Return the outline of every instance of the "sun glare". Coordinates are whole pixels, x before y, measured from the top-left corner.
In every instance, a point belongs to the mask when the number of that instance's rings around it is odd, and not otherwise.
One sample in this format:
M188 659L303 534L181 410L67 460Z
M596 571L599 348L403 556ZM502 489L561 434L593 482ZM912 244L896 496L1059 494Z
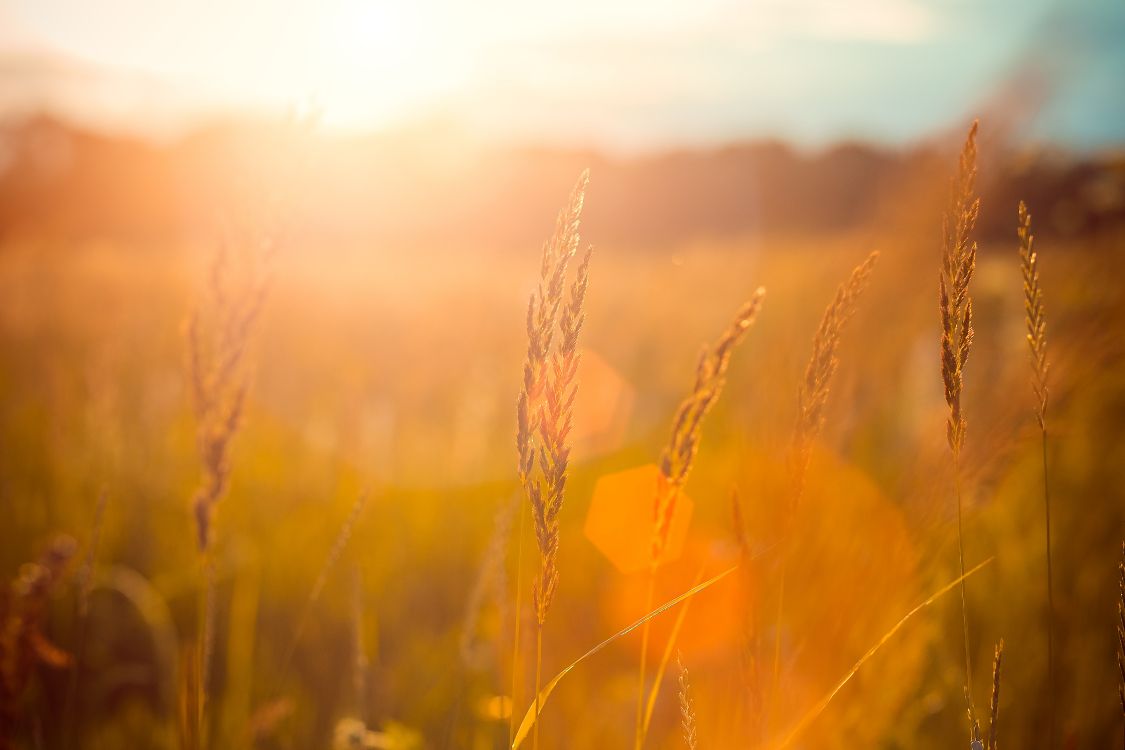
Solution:
M438 106L442 97L448 95L456 84L456 68L436 40L416 5L358 0L341 0L326 18L319 37L310 85L312 90L304 93L313 97L322 111L325 124L349 128L391 123L419 115L425 109Z

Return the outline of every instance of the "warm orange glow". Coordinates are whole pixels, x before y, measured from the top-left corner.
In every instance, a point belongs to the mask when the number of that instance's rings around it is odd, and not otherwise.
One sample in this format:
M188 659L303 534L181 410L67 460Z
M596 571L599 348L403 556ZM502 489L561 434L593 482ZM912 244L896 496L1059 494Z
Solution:
M654 499L661 474L654 463L604 476L598 480L587 514L584 530L586 536L621 572L632 573L649 568L651 558L651 533ZM684 493L680 493L670 525L668 543L658 564L665 565L679 558L687 535L695 502Z

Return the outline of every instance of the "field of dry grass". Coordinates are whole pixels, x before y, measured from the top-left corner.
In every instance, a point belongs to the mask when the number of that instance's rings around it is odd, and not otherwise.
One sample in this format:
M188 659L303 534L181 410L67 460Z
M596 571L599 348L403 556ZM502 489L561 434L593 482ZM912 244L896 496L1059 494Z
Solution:
M955 588L909 619L821 710L815 710L855 663L911 610L958 577L958 523L939 347L938 285L944 186L940 183L854 229L713 235L654 249L640 243L593 241L572 429L544 437L548 451L570 450L557 518L557 587L542 629L542 684L581 654L663 602L738 564L738 570L578 665L543 703L537 741L542 748L620 748L634 744L639 662L645 661L644 696L667 653L645 747L666 748L699 748L774 747L795 727L794 748L968 746L964 676L967 649L977 721L988 734L994 644L1005 641L997 723L1000 745L1042 748L1054 714L1058 747L1114 747L1121 735L1114 615L1125 512L1125 229L1110 227L1067 237L1046 232L1035 243L1046 314L1050 399L1046 414L1052 522L1054 698L1048 682L1042 446L1026 336L1016 205L983 204L982 217L1011 224L1010 238L982 240L971 285L974 337L960 400L967 427L958 453L965 567L992 561L965 581L964 607ZM221 399L247 387L202 421L187 340L191 310L221 335L223 302L207 301L215 243L10 235L0 246L0 570L11 582L0 645L4 747L503 748L533 699L538 555L517 468L516 407L527 350L526 309L541 269L538 248L319 245L308 231L279 246L268 262L269 288L258 319L222 340L241 348ZM675 482L674 554L621 571L621 561L648 554L659 463L680 401L692 391L697 361L760 285L769 293L730 355L724 384L693 437L691 474ZM821 330L834 368L805 371L822 316L838 287L873 249L881 254L847 324ZM255 269L227 293L236 319L256 287ZM234 235L230 253L262 254L255 235ZM209 534L200 545L200 494L221 476L204 508ZM793 502L794 444L802 461L800 503ZM66 562L27 567L49 549ZM553 184L562 207L572 176ZM596 169L585 201L599 202ZM520 617L522 640L513 657L513 627ZM547 239L551 214L533 216Z

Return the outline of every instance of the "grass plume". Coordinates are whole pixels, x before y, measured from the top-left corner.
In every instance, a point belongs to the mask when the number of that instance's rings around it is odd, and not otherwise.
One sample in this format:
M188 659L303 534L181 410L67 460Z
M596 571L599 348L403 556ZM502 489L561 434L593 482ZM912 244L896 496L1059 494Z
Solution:
M732 321L712 347L703 351L696 369L696 377L690 394L680 403L675 414L669 441L661 456L659 482L654 503L652 546L650 556L652 567L658 564L666 546L671 523L679 494L687 480L700 444L703 419L718 400L725 384L726 374L734 348L743 339L759 313L766 290L761 286L739 310Z
M249 267L241 277L234 268L229 246L225 241L212 260L204 297L191 314L187 326L189 376L195 417L197 446L202 466L201 480L192 500L199 549L207 550L210 544L212 520L215 506L225 493L230 477L230 446L241 422L248 386L246 359L249 341L269 287L269 276L259 267ZM272 256L272 249L268 244L261 264L266 264Z
M1054 747L1056 706L1055 693L1054 622L1055 614L1052 562L1051 521L1048 462L1048 442L1046 424L1048 393L1047 379L1049 366L1046 355L1046 319L1038 263L1038 254L1034 246L1034 237L1031 230L1031 214L1022 200L1018 207L1018 225L1019 253L1023 284L1026 326L1032 373L1031 383L1035 397L1035 417L1040 428L1045 522L1047 613L1047 635L1049 744Z
M950 202L943 220L943 244L942 265L939 280L939 302L942 326L941 345L941 360L945 397L949 410L947 437L951 449L957 456L963 446L966 425L962 406L963 372L973 340L973 312L969 286L976 266L977 244L971 237L979 214L980 202L975 192L978 124L974 121L960 156L958 172L952 183Z
M684 665L682 659L682 654L677 653L677 664L679 671L678 682L679 690L678 694L681 719L681 726L685 744L689 750L697 750L697 721L694 703L691 693L688 670Z
M813 351L798 389L798 414L791 445L791 466L793 486L792 505L797 505L802 495L812 446L823 430L827 402L833 377L838 367L837 351L842 330L855 313L859 298L865 290L879 255L877 251L869 254L865 260L853 269L848 279L840 285L833 299L825 309L813 340Z

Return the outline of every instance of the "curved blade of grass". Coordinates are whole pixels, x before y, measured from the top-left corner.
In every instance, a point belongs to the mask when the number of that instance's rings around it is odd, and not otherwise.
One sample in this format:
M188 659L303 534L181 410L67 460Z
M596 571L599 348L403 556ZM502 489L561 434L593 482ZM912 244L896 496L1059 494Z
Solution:
M956 587L969 577L993 561L995 557L989 557L936 592L905 615L873 646L865 653L824 698L802 717L784 739L778 744L774 746L774 750L782 750L790 746L800 733L820 715L834 698L868 660L904 626L913 616Z
M698 585L658 607L633 623L595 646L563 669L540 689L537 700L533 700L522 721L511 745L512 750L518 748L526 738L537 720L536 705L538 704L540 713L549 696L557 685L568 673L585 660L593 656L615 641L621 638L667 610L705 590L738 569L736 565Z
M679 611L660 662L655 674L655 680L646 703L641 734L642 745L647 734L663 677L669 663L685 619L692 603L689 599ZM694 583L697 584L702 580L704 568L701 566Z

